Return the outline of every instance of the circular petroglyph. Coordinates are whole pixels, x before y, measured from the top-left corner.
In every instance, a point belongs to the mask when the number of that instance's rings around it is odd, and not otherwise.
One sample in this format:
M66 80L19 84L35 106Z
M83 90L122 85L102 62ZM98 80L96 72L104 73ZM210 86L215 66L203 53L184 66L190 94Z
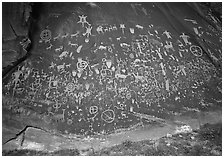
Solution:
M193 45L190 47L191 54L192 53L194 56L201 57L203 53L201 47Z
M89 113L92 114L94 114L98 112L98 107L96 106L91 106L89 109Z
M53 104L53 107L55 110L56 113L61 107L61 104L56 102L57 103Z
M40 35L40 38L45 41L49 41L51 39L52 35L50 30L46 29L47 30L43 30Z
M68 100L67 97L63 97L62 99L62 103L65 104L66 104Z
M67 90L71 92L72 91L74 91L76 87L74 84L75 83L68 83L66 87Z
M67 124L70 125L74 122L73 121L72 119L67 119Z
M115 114L114 111L109 109L109 110L104 111L101 115L101 119L108 123L112 123L113 122L115 118Z
M88 64L86 61L81 60L77 62L77 69L81 70L80 69L82 70L86 68Z

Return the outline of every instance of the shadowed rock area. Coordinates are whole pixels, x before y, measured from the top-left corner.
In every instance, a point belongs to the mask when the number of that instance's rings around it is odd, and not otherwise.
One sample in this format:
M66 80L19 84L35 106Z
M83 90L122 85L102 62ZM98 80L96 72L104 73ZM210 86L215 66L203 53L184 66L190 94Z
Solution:
M157 139L168 134L174 134L183 127L188 133L206 123L220 123L222 116L221 110L222 102L222 71L221 18L217 10L209 8L208 4L198 3L91 3L3 3L3 29L7 30L3 37L3 88L2 92L3 104L2 108L3 120L3 150L7 151L17 149L30 149L39 151L54 152L69 149L87 150L91 149L98 150L116 145L126 140L137 141ZM11 11L7 8L16 8Z

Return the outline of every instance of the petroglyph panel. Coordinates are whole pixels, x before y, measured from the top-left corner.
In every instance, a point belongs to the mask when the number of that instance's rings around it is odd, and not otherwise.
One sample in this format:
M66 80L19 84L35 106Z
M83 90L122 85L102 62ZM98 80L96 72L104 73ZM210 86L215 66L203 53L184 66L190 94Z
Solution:
M7 75L3 83L4 108L7 108L18 113L30 113L36 111L37 115L41 115L42 121L55 126L57 130L63 133L67 132L78 135L88 135L109 134L121 129L130 129L140 124L146 125L156 121L166 120L169 116L186 112L188 108L194 108L200 111L207 108L211 108L210 105L220 98L220 70L208 59L206 51L207 47L199 45L192 33L186 32L178 32L162 24L159 18L155 14L155 8L148 9L144 4L134 3L130 3L129 8L134 11L134 16L130 18L128 15L133 13L127 13L127 18L121 18L120 16L110 17L110 14L102 11L108 17L103 24L99 24L94 18L96 14L82 12L68 15L65 20L60 16L46 20L49 26L44 26L39 33L40 41L35 49L43 53L37 54L38 58L30 58L19 64L15 70ZM212 57L219 62L221 55ZM201 24L193 21L195 28ZM189 20L183 19L188 27ZM195 34L198 36L199 32L194 29ZM70 22L60 24L66 20ZM135 16L134 23L129 21L132 21ZM203 33L199 35L203 38Z

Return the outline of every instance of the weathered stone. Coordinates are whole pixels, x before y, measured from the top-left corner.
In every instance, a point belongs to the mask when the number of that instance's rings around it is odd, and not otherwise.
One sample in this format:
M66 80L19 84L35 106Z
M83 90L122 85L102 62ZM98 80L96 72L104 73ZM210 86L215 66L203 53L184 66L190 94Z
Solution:
M94 7L83 3L45 3L36 23L39 28L34 31L32 40L33 48L29 53L31 54L27 59L20 63L10 72L3 76L3 138L4 148L16 148L52 151L60 149L75 148L84 149L102 147L115 144L120 141L142 135L135 139L143 139L146 130L153 131L151 137L157 138L173 132L179 119L183 123L183 117L204 113L204 111L216 111L221 109L221 31L206 27L208 22L218 26L221 24L214 22L214 17L203 21L198 16L196 11L186 4L166 3L96 3ZM155 132L160 128L165 131L159 133ZM130 32L130 28L134 28L134 32ZM21 141L21 133L25 134Z

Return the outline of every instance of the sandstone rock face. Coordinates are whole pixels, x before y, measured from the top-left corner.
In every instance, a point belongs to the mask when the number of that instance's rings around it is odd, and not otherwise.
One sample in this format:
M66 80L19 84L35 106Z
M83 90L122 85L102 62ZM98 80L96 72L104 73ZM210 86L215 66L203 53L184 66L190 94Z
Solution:
M112 134L118 131L133 129L139 125L147 126L157 122L162 124L179 116L199 113L203 111L213 111L221 108L221 35L220 20L209 14L202 18L198 16L197 11L186 3L84 3L45 3L38 24L37 34L32 42L34 46L31 52L31 56L17 66L14 70L3 77L3 124L4 128L3 135L5 141L13 136L14 131L19 131L28 126L37 127L53 133L68 135L81 138Z

